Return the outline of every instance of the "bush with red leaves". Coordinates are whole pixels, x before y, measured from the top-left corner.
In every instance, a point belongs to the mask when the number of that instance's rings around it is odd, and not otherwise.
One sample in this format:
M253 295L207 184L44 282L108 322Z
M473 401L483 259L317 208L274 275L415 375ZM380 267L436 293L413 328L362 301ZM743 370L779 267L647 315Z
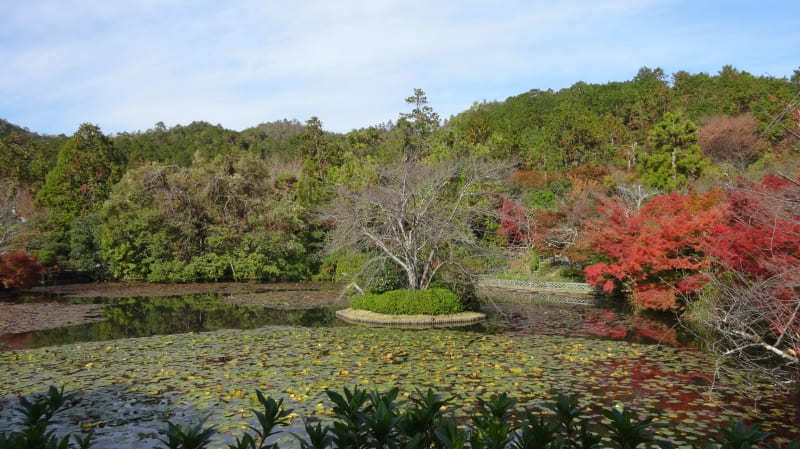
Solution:
M37 283L45 272L45 268L36 262L36 256L27 254L23 251L4 253L0 258L0 284L7 289L22 289L30 287Z
M601 206L602 218L596 222L587 224L587 240L592 249L604 255L609 261L588 266L584 270L588 283L602 287L604 292L611 293L625 286L632 292L634 304L648 309L667 310L676 307L679 295L696 291L703 286L706 278L702 271L711 266L706 254L710 242L712 227L721 220L724 213L719 192L714 191L703 194L692 193L684 195L675 192L655 197L641 208L638 213L630 215L617 203L607 201Z
M524 245L530 243L533 237L532 228L532 224L523 207L512 201L505 199L499 213L500 228L498 232L505 238L507 243L511 245Z
M727 268L741 272L756 280L763 280L774 277L782 273L794 272L796 276L800 263L800 180L795 181L767 174L761 184L740 180L736 187L727 191L726 196L729 206L727 219L715 226L715 238L710 252Z

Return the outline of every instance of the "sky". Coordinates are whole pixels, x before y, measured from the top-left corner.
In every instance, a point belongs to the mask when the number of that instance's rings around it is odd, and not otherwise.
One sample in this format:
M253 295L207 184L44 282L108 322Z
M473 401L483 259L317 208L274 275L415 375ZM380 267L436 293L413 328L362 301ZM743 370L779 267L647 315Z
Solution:
M303 120L318 115L326 129L341 132L394 120L408 109L403 100L417 87L426 90L430 104L443 118L461 112L476 101L501 100L533 89L564 88L578 81L598 83L631 79L642 66L661 67L669 74L679 71L717 73L726 63L756 75L789 76L800 66L800 3L796 0L723 1L681 0L417 1L382 1L130 0L70 1L0 0L0 117L43 134L72 134L83 121L98 124L105 133L146 130L161 120L168 126L202 120L237 130L284 118Z

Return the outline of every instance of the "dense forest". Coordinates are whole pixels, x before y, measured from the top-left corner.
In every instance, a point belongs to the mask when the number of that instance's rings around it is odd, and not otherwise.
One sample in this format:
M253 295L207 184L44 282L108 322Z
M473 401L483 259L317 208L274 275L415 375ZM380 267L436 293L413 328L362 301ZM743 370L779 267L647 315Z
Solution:
M0 253L32 256L49 271L76 272L93 279L140 279L152 281L283 280L336 279L358 255L322 250L331 225L319 212L342 185L354 190L375 181L376 169L403 160L411 151L420 161L434 163L470 159L504 164L510 169L488 191L484 204L495 212L493 219L475 218L471 225L482 246L517 249L519 260L485 263L483 269L523 270L531 255L569 259L564 275L583 280L583 267L615 259L599 249L597 226L608 230L616 212L628 217L644 211L660 195L672 194L721 207L724 189L741 182L760 183L766 173L792 180L800 176L798 144L800 69L789 79L754 75L726 66L717 74L677 72L668 77L661 69L642 68L632 80L602 84L577 83L559 91L535 89L503 101L480 103L442 122L419 90L409 100L412 110L392 122L343 133L327 132L316 117L303 124L293 119L266 123L238 132L202 122L168 128L160 121L150 130L106 135L96 125L84 124L71 136L42 135L0 120ZM594 267L591 277L619 283L626 278Z

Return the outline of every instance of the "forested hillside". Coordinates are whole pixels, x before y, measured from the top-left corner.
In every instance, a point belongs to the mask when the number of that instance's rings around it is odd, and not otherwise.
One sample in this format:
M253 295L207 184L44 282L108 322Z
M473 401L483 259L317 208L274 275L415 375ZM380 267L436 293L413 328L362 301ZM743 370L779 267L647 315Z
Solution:
M161 121L150 130L107 135L94 125L85 124L71 136L42 136L5 121L0 122L0 174L2 178L0 252L25 251L47 267L81 271L96 279L122 278L161 281L336 278L337 258L321 251L329 224L319 220L319 208L336 195L337 186L356 188L372 183L377 169L413 154L428 162L481 158L513 167L491 190L487 205L496 212L495 220L477 220L472 226L486 247L526 247L540 256L566 256L574 265L564 273L582 278L581 268L605 256L587 243L589 223L604 219L603 202L616 201L627 215L636 214L651 198L670 192L699 196L731 185L740 177L759 183L766 172L792 179L798 177L798 99L800 70L791 79L757 76L726 66L716 75L679 72L669 76L659 69L642 68L632 80L599 84L578 83L559 91L535 89L500 102L480 103L442 122L419 91L411 100L411 112L401 114L396 122L340 133L327 132L315 117L304 125L295 120L283 120L236 131L202 122L167 128Z

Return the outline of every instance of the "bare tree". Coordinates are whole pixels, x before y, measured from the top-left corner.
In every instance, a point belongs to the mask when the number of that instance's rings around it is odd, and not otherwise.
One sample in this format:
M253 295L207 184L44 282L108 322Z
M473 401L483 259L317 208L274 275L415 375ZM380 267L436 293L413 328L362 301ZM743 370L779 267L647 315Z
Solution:
M708 308L699 318L700 323L713 331L708 348L718 356L720 369L729 366L743 372L767 378L780 387L787 389L797 389L800 381L800 296L800 266L762 281L754 281L732 271L726 273L725 278L720 277L714 278L707 292L713 292L713 296L704 301ZM784 296L776 297L776 291L782 292Z
M575 245L580 235L580 228L569 223L559 223L558 225L548 230L544 239L547 246L555 250L562 250L567 249Z
M783 388L794 389L800 405L800 181L792 178L774 176L761 184L743 183L728 192L730 202L733 206L730 222L722 225L736 231L717 236L721 245L714 251L722 267L712 278L698 309L701 313L689 314L712 332L708 336L708 348L719 357L719 368L735 367L739 373L753 374Z
M7 252L8 248L13 236L17 221L12 209L4 204L0 204L0 254Z
M10 180L3 180L0 184L0 255L8 251L9 247L23 220L19 215L16 208L17 190Z
M490 212L481 197L484 193L483 186L486 181L499 179L500 167L489 165L481 161L453 162L430 164L413 160L408 160L380 170L374 183L361 190L351 190L340 186L339 197L322 214L325 220L336 225L330 234L329 247L333 252L346 247L364 251L377 250L386 259L397 265L406 275L409 289L426 289L442 267L457 263L457 255L478 248L476 236L470 224L478 216Z
M764 150L766 143L759 135L759 122L749 114L743 114L733 117L714 116L698 131L698 142L704 153L716 163L729 162L742 171L750 164L755 161Z
M639 184L618 184L615 189L617 194L624 202L626 206L626 215L633 215L639 212L641 208L647 200L661 193L658 189L651 189Z

